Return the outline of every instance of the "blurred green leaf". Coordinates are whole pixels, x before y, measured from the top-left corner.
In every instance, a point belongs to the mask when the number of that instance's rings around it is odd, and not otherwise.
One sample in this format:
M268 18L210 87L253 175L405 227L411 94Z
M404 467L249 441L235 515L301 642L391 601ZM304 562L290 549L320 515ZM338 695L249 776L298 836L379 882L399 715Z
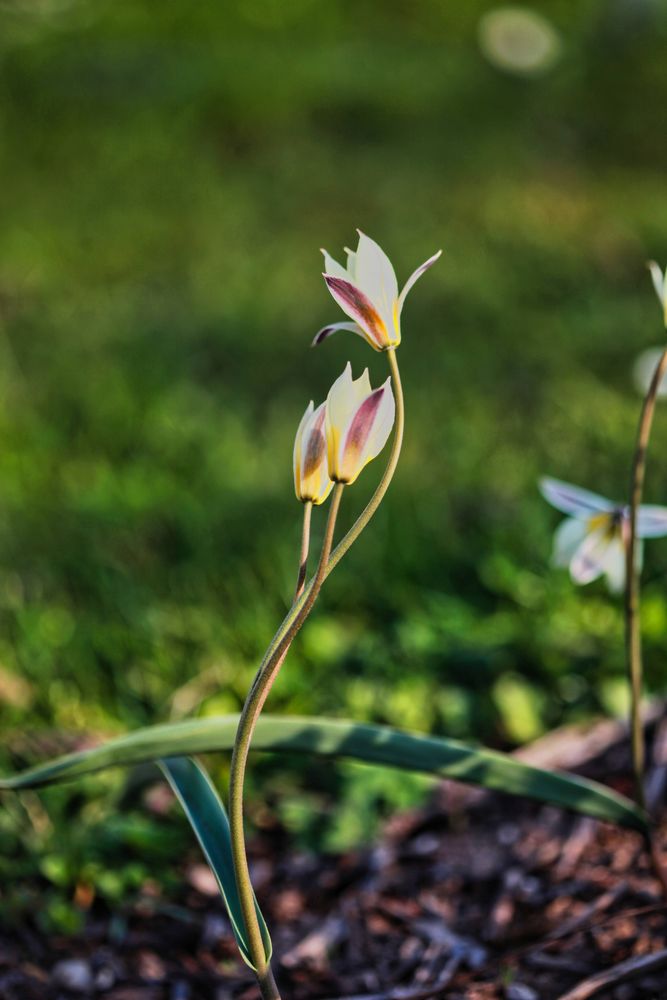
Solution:
M485 749L473 748L457 741L403 732L389 728L321 718L277 717L265 716L259 720L253 743L254 750L305 753L345 758L433 774L550 803L643 832L648 828L645 814L628 799L599 784L580 777L550 772L526 765L508 755ZM128 765L175 755L232 749L239 716L208 718L146 728L94 748L65 756L0 781L0 789L15 790L34 788L72 779L104 768Z

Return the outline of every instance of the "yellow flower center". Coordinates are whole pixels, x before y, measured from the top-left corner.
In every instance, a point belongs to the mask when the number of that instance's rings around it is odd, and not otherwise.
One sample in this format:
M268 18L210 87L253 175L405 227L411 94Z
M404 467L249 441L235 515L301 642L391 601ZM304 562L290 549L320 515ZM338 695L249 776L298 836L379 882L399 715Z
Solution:
M588 519L588 526L589 532L605 531L609 541L621 533L621 526L620 519L615 516L615 512L606 512L594 515Z

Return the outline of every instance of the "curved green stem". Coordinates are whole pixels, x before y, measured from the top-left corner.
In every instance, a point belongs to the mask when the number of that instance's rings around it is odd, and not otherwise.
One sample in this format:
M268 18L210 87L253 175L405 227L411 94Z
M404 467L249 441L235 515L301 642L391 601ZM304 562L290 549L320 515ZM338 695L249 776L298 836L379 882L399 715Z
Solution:
M243 828L243 787L248 754L255 725L270 690L294 637L310 612L324 580L345 554L369 522L386 494L398 463L404 434L404 404L401 380L395 351L391 348L387 353L391 372L396 408L395 428L388 463L377 487L366 507L335 549L331 552L334 525L343 487L338 483L334 489L325 539L317 571L305 587L300 570L305 568L307 553L305 542L310 514L305 512L301 564L294 603L283 620L265 654L246 701L238 728L230 775L230 822L234 863L240 897L251 950L264 1000L279 1000L279 995L268 964L257 919L245 848Z
M299 600L304 590L307 571L307 567L310 544L312 501L305 501L303 507L303 514L302 535L299 566L293 605ZM266 661L269 655L276 647L275 637L265 655L251 686L251 692L255 688L259 681ZM277 666L279 670L286 655L287 649Z
M244 779L251 739L258 718L291 643L311 610L324 580L333 542L333 537L344 484L337 483L334 487L321 554L317 570L297 614L277 644L267 652L261 665L256 680L247 698L239 721L230 772L229 814L232 852L238 890L252 958L261 986L269 968L257 915L245 847L243 824L243 795ZM264 993L265 1000L274 1000L276 993Z

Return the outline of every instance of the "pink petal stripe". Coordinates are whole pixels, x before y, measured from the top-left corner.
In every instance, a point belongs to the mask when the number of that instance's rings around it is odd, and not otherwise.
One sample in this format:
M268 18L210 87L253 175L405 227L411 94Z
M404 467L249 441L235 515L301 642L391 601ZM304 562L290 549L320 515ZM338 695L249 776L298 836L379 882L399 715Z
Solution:
M349 460L355 461L362 452L372 430L386 388L383 386L373 392L361 403L350 424L343 447L342 460L345 466Z
M303 478L305 479L313 475L325 459L326 444L323 431L325 416L325 407L321 406L311 423L305 445L303 461Z
M336 332L337 326L331 324L320 329L316 334L312 341L311 346L317 346L325 341L331 335Z
M315 347L322 343L334 333L341 330L346 330L365 337L364 332L354 323L340 322L338 323L329 324L318 331L312 341L311 346Z
M389 341L388 333L384 322L372 303L362 291L349 282L331 275L324 274L325 281L334 298L348 315L357 322L380 347L385 346Z

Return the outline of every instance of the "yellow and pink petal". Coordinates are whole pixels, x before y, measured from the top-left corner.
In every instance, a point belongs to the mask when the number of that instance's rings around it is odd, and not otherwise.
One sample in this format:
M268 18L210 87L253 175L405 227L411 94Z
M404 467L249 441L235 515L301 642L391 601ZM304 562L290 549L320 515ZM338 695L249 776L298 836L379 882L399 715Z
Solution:
M344 279L324 273L324 279L333 297L343 310L364 332L369 343L377 350L382 350L391 345L392 340L382 317L374 305L361 289Z

